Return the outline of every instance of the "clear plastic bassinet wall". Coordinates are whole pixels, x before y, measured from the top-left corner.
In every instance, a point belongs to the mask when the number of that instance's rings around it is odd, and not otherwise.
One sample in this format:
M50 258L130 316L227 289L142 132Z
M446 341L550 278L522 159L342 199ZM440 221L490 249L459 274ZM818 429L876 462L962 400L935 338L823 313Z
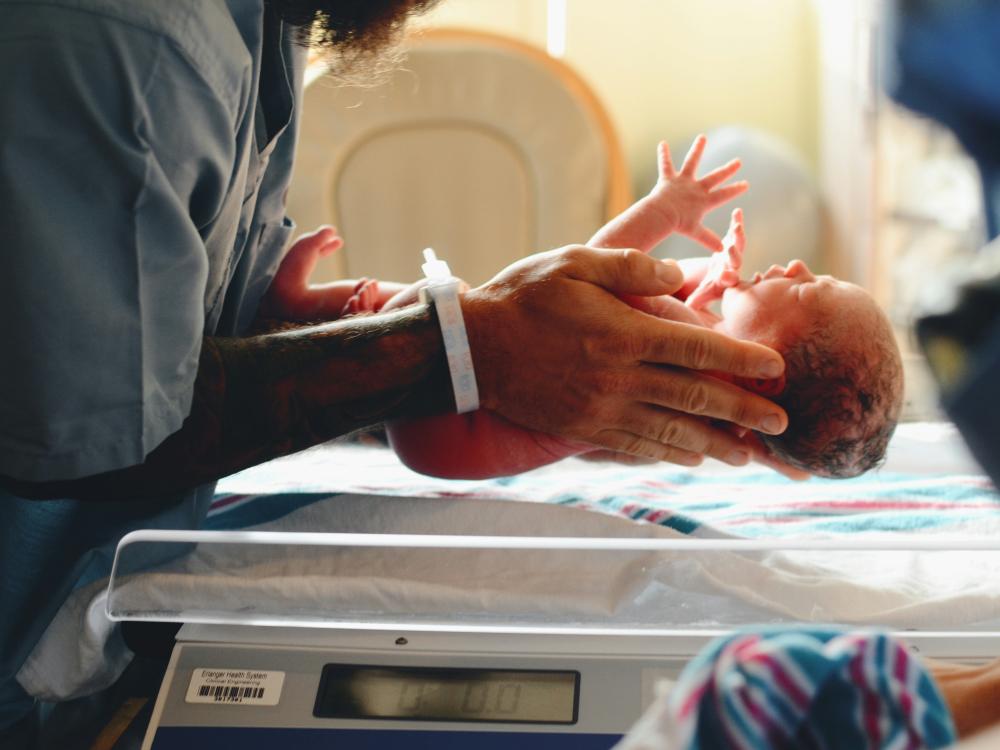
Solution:
M885 627L893 630L1000 636L1000 543L935 539L768 541L727 539L467 536L327 533L137 531L125 537L119 546L106 602L111 619L362 629L387 628L497 632L611 632L644 634L713 633L751 624L824 623Z

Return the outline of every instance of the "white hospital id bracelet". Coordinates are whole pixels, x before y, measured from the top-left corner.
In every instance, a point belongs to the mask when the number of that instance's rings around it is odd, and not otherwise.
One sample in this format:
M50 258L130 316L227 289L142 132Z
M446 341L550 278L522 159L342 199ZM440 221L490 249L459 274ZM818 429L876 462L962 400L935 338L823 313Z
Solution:
M455 398L457 413L461 414L477 410L479 406L479 395L463 316L458 296L459 280L452 276L447 263L438 259L432 249L428 248L423 251L425 262L422 269L429 282L421 291L421 299L426 303L433 302L440 325Z

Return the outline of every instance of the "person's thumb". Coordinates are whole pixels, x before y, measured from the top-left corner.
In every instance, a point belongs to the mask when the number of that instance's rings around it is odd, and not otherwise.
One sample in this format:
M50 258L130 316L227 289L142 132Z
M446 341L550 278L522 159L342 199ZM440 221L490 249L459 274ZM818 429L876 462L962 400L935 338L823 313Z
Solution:
M675 261L656 259L635 249L609 249L579 248L567 272L572 277L598 285L617 295L650 296L672 294L680 288L683 282L683 274Z

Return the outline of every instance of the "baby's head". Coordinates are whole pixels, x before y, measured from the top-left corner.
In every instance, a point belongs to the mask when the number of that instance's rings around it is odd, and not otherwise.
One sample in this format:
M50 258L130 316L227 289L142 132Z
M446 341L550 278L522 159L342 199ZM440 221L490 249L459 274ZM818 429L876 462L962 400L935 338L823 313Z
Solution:
M880 464L897 421L902 402L903 380L901 359L889 321L868 293L859 287L830 277L813 275L802 261L793 261L786 267L776 266L725 292L722 301L723 330L731 335L769 345L783 355L786 365L783 388L770 397L788 412L789 428L780 436L759 435L771 452L785 463L820 476L845 478L861 474Z

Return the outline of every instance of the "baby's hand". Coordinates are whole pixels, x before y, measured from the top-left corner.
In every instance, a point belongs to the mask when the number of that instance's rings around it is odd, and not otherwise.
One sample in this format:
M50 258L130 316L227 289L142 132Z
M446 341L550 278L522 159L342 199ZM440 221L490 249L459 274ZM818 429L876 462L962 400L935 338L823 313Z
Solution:
M722 250L722 242L716 234L702 225L702 219L709 211L741 194L747 190L749 184L744 181L720 187L728 179L740 168L741 163L735 159L699 179L695 174L707 141L704 135L700 135L691 147L679 172L674 169L667 144L661 141L658 148L659 178L652 195L662 209L676 217L676 231L692 238L714 251Z
M722 242L722 251L713 256L713 258L720 258L722 267L726 271L735 272L735 283L739 283L739 276L742 266L746 243L744 220L742 209L737 208L732 212L730 225L727 233Z
M741 281L740 274L746 242L742 209L735 209L732 214L729 230L722 242L722 249L709 259L710 264L701 283L686 299L686 305L696 310L703 309L710 303L720 298L725 289L738 285Z

